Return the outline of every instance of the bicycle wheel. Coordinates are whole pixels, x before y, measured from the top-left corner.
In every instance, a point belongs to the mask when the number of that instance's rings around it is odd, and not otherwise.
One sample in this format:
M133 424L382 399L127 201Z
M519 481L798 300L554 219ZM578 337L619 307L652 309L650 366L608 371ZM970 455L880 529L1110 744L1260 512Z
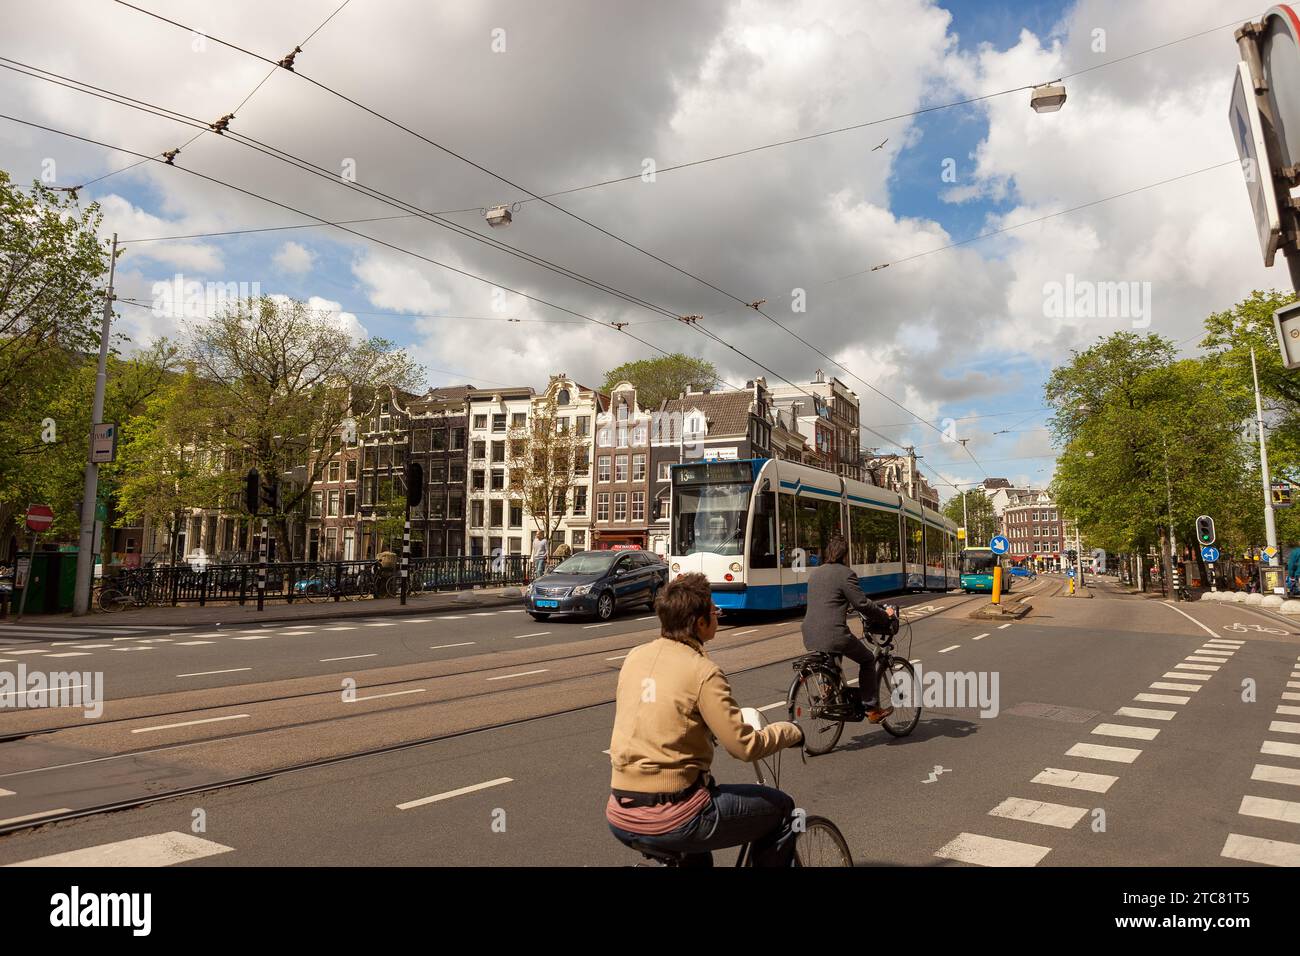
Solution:
M400 592L400 578L395 575L387 578L382 589L384 595L391 598L399 596Z
M121 610L128 604L127 594L115 588L105 588L100 591L97 600L98 607L105 612L112 612Z
M921 713L920 690L913 667L907 660L900 658L891 658L888 667L881 672L878 690L881 707L894 706L894 712L879 723L892 736L901 737L911 734L919 721Z
M794 865L800 867L853 867L853 860L847 842L838 828L828 819L818 816L807 816L804 822L804 831L796 835Z
M830 674L818 669L814 669L801 672L795 676L788 693L787 706L790 719L800 721L805 733L804 749L810 755L822 755L833 749L841 735L844 727L844 721L824 718L821 712L836 700L835 682Z

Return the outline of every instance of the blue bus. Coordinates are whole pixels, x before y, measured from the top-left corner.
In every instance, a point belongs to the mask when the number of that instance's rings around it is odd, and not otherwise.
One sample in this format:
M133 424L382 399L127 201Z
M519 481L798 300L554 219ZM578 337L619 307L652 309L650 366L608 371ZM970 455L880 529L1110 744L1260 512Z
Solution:
M757 458L679 464L671 467L671 536L668 558L671 576L702 571L710 581L715 603L724 611L773 610L807 605L807 574L820 563L830 536L842 533L850 545L849 563L856 572L863 590L869 594L910 590L945 590L958 585L956 526L938 512L891 491L794 462Z

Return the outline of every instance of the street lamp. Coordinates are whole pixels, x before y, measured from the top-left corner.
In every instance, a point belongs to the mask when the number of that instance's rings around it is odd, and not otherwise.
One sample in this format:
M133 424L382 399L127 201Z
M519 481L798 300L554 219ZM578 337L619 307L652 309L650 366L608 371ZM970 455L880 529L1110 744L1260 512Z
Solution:
M494 228L508 226L512 221L512 215L510 205L502 204L491 207L485 211L485 218L490 227Z
M1046 113L1059 111L1067 98L1065 88L1061 81L1053 83L1042 84L1034 88L1031 95L1031 106L1037 113Z

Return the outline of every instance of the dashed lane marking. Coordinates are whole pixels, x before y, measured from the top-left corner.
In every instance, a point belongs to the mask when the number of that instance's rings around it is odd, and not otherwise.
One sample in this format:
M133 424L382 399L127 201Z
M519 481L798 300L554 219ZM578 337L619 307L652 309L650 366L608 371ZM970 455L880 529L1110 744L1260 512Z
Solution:
M1024 799L1011 796L989 811L989 815L1066 829L1070 829L1089 812L1087 808L1069 806Z
M364 626L371 627L387 627L396 626L396 624L389 622L370 622Z
M63 658L83 656L92 656L91 652L85 651L68 651L70 652L54 653L47 654L46 656L52 658Z
M326 659L321 659L317 662L332 662L368 658L378 656L377 652L368 654L363 654L346 656Z
M583 629L590 629L611 626L616 622L611 621L609 622L601 623L589 625L585 625Z
M276 635L262 635L260 636L244 636L231 638L232 640L241 641L253 641L270 639Z
M1160 732L1158 728L1153 728L1107 723L1101 723L1090 732L1095 734L1135 739L1150 740L1155 738Z
M458 643L453 643L441 645L431 646L430 649L441 649L464 646L471 646L477 642L460 642Z
M338 626L334 627L325 628L324 630L331 631L347 631L351 630L356 629L355 626Z
M396 805L398 810L406 810L453 798L459 796L512 782L512 778L503 777L481 783L421 798Z
M249 718L249 714L236 714L184 722L133 729L131 734L171 729L232 720Z
M204 640L196 640L190 641L178 642L177 646L188 646L207 645L215 642Z
M241 668L237 668L180 674L176 675L178 678L185 677L204 676L231 673L251 671L252 667L245 667Z
M547 672L549 669L537 669L534 670L487 678L486 680L491 681L509 679L517 677L528 676Z
M1005 629L1011 626L1010 622L999 626L998 627L997 629Z
M396 696L400 696L423 692L427 689L421 688L371 695L364 697L358 697L346 702L359 702Z
M71 812L70 808L57 808L11 818L0 820L0 826L3 826L37 820L46 817L63 813Z
M514 639L519 639L543 636L547 636L551 633L549 630L545 632L536 632L514 636Z
M1009 866L1030 867L1035 866L1049 853L1051 848L964 832L934 853L935 857L984 866Z
M1116 776L1055 768L1046 768L1031 780L1031 782L1099 793L1106 793L1113 784L1118 780Z
M978 641L990 635L986 632L974 637L972 640Z
M947 653L960 647L960 645L953 645L946 648L940 650L939 653Z
M134 838L26 860L8 865L14 867L154 867L169 866L230 852L234 848L178 831L173 831Z

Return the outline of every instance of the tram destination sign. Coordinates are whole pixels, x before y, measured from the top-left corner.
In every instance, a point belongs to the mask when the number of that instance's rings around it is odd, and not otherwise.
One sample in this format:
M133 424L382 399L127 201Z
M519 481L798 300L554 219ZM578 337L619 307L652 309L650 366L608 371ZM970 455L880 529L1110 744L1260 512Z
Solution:
M715 461L711 462L676 466L672 470L674 485L686 485L712 483L747 483L753 481L753 469L749 461Z

